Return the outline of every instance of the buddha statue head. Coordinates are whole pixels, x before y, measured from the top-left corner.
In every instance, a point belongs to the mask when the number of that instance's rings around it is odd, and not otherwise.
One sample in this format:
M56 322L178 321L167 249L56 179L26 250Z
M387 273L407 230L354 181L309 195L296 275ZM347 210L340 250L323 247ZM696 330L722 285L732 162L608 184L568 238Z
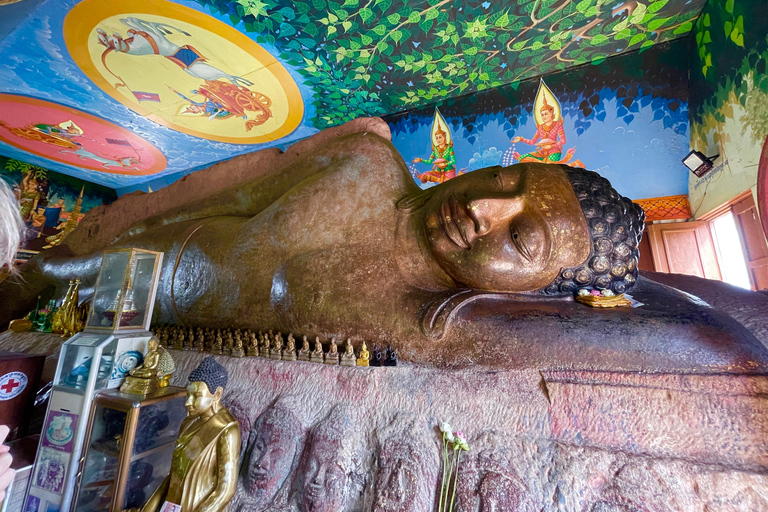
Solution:
M365 435L351 408L339 405L335 407L327 417L312 429L307 445L299 465L298 476L299 507L302 512L337 512L346 509L356 497L353 487L356 480L364 481L364 475L355 475L363 456L362 452Z
M210 416L218 412L222 395L228 379L227 369L215 361L213 357L206 357L195 370L191 372L188 379L186 407L190 416Z
M374 480L373 512L406 512L432 509L435 498L435 491L440 464L434 444L425 438L425 433L431 433L430 429L413 418L399 413L395 419L384 427L377 430L378 450L377 470Z
M245 491L247 495L248 510L266 510L274 501L281 489L289 489L291 482L289 478L298 462L305 437L308 421L304 419L302 402L296 397L286 396L279 399L259 417L250 433L242 469Z
M550 164L527 163L504 167L490 167L459 176L438 186L409 195L398 202L398 209L409 213L410 231L431 260L426 263L435 271L443 273L453 286L482 291L508 293L535 292L551 295L568 295L583 289L607 289L619 294L632 287L637 277L638 245L644 224L644 214L641 208L616 192L608 181L591 171Z

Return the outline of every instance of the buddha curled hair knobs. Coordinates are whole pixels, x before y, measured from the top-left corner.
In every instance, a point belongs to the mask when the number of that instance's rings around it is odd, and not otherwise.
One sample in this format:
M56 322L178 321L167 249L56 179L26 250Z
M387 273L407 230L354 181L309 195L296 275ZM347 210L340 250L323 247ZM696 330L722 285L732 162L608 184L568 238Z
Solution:
M588 224L592 246L588 259L582 265L563 269L555 280L541 291L548 295L559 295L572 294L582 289L610 290L618 295L631 289L636 282L638 274L639 245L644 227L645 215L641 207L617 192L606 179L594 172L576 168L564 167Z
M197 368L190 373L189 378L189 382L204 382L207 386L210 392L214 394L218 386L225 390L228 379L228 375L227 371L223 366L216 362L214 358L209 356L204 359Z

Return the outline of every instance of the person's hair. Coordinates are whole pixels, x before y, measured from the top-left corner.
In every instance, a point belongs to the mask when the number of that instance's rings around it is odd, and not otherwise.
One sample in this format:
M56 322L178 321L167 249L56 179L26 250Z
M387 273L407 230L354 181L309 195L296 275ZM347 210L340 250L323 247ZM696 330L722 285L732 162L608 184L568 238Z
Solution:
M6 267L12 272L14 272L14 257L18 249L24 229L24 224L20 214L19 204L11 190L4 180L0 179L0 272Z
M574 293L581 289L610 290L615 293L623 293L632 288L636 282L638 274L639 245L644 227L645 214L641 207L627 198L622 196L611 186L610 182L595 172L563 166L586 218L591 237L591 251L587 260L579 266L562 269L557 278L541 292L547 295L560 295Z
M214 360L214 358L209 356L204 359L197 368L190 373L189 378L189 382L204 382L211 393L215 393L218 387L225 389L228 379L228 374L226 369Z

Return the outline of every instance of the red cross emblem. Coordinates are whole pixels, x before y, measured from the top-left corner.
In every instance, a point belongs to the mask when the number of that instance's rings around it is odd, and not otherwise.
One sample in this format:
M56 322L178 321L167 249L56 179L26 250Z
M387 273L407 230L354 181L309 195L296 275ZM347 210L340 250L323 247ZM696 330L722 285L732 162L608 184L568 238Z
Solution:
M20 386L22 384L12 378L7 381L8 382L1 386L0 385L0 390L1 390L7 393L11 393L15 388Z

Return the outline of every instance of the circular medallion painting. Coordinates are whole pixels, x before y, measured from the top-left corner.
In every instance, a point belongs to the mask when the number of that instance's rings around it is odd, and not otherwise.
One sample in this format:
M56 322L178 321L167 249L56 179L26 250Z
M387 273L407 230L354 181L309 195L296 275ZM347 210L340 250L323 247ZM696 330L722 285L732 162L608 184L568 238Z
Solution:
M167 164L165 157L157 148L141 137L115 124L82 111L36 98L0 93L0 140L18 148L54 161L79 167L108 173L131 175L146 175L158 173L165 169Z
M91 80L122 104L156 122L184 133L215 141L246 144L278 140L298 128L303 116L303 103L299 89L287 70L270 54L251 39L232 27L196 10L166 1L148 0L85 0L74 7L67 15L64 25L64 38L74 61Z

